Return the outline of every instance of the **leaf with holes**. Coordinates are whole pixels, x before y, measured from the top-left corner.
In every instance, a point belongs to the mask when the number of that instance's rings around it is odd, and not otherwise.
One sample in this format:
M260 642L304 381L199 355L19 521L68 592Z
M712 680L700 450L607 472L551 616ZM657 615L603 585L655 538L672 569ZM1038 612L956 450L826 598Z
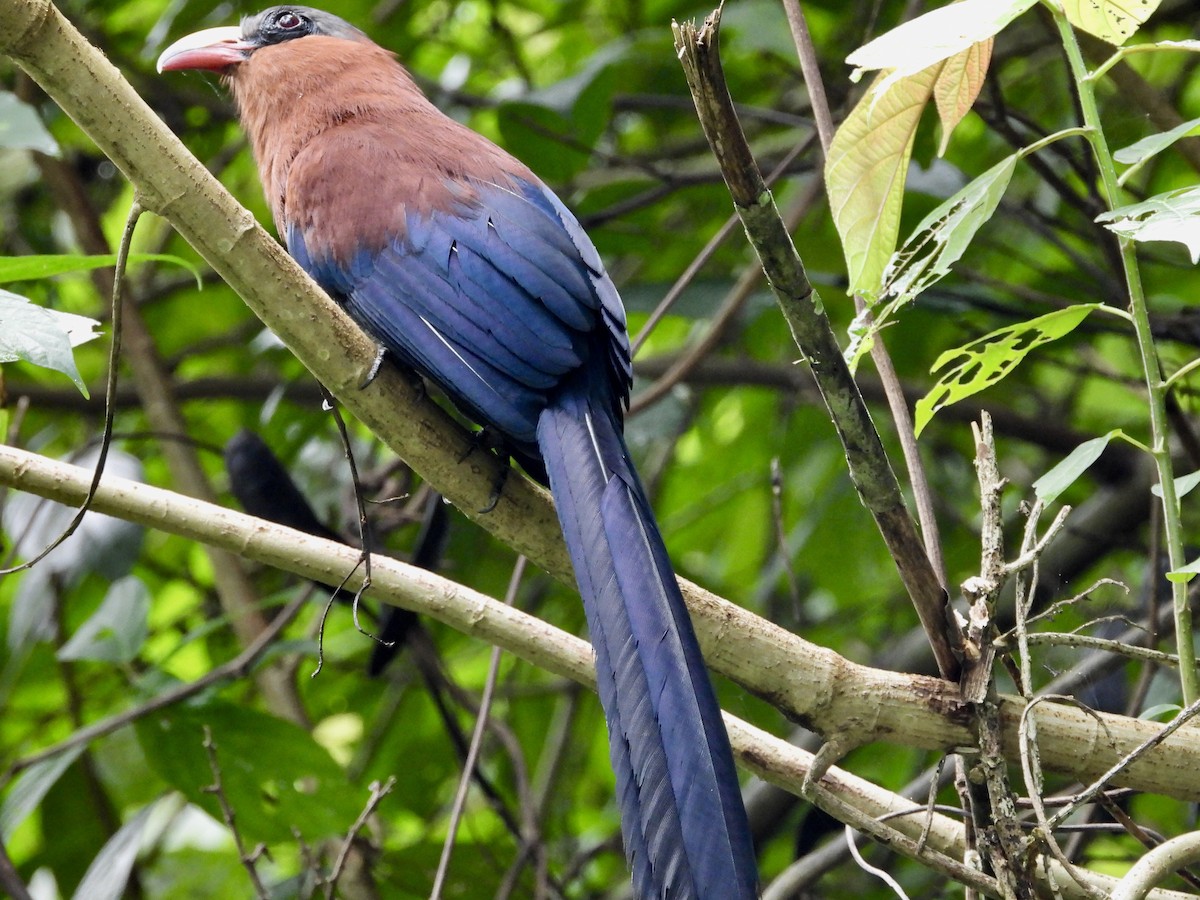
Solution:
M918 436L938 410L996 384L1005 377L1034 349L1064 336L1073 330L1094 310L1103 304L1080 304L1000 329L958 348L942 353L930 371L945 370L937 383L916 405L914 420L915 431Z
M1188 248L1193 264L1200 262L1200 187L1189 187L1157 195L1139 203L1121 207L1097 216L1096 221L1117 234L1139 242L1162 241L1182 243Z
M880 301L867 309L868 316L858 316L851 328L851 341L845 355L853 369L871 348L874 334L888 323L897 311L950 272L953 265L961 258L979 230L992 216L1010 182L1019 154L1013 154L968 184L926 216L889 260L884 273Z
M1075 27L1110 43L1119 46L1129 39L1159 6L1162 0L1063 0L1062 6L1068 19Z
M893 297L901 304L909 302L934 283L950 273L952 267L963 255L978 231L993 215L1011 180L1019 155L1014 153L973 180L927 215L917 226L901 248L889 262L884 295Z

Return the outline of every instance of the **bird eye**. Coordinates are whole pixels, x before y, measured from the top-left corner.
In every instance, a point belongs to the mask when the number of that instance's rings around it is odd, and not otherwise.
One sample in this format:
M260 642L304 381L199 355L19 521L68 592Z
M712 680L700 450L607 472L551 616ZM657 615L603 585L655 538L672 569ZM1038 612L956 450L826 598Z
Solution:
M293 12L284 12L276 19L276 26L284 30L293 30L302 26L303 22L302 17Z

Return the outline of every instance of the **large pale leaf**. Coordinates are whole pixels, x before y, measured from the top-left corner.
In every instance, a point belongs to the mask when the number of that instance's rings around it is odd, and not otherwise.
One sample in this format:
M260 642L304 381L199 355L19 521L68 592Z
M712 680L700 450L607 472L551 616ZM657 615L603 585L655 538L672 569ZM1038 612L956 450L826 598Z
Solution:
M989 37L948 58L934 85L934 97L942 127L942 133L938 152L939 156L944 155L951 135L958 124L971 108L985 81L992 53L993 40Z
M931 372L944 371L935 386L915 405L914 426L917 436L938 410L996 384L1005 377L1034 349L1068 334L1101 304L1081 304L1063 309L1023 322L1001 328L963 346L943 353L933 365Z
M1019 15L1033 6L1036 0L962 0L924 14L889 31L856 50L847 57L847 62L863 70L892 69L891 77L898 78L921 71L992 37Z
M1122 45L1160 5L1161 0L1062 0L1063 9L1069 21L1076 27L1114 45Z
M58 156L60 152L57 143L45 127L34 108L22 101L10 92L0 91L0 147L38 151L51 156Z
M1160 241L1178 242L1186 246L1194 264L1200 261L1200 187L1189 187L1157 195L1142 202L1118 208L1100 215L1096 220L1115 233L1139 242Z
M100 336L92 331L101 323L90 318L42 308L23 297L0 289L0 363L21 360L66 374L84 395L88 393L74 361L72 348Z
M884 92L868 91L836 132L827 158L825 175L831 210L842 242L849 276L849 291L873 299L878 296L884 269L896 245L905 179L916 129L942 67L940 63L931 68L893 83Z

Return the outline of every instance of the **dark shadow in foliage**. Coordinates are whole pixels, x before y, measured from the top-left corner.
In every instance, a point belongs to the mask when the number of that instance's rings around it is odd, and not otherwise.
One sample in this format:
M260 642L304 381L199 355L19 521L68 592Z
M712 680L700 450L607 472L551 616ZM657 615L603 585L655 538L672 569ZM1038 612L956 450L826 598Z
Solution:
M261 438L249 430L242 429L226 444L224 458L232 492L247 513L327 540L346 543L342 536L321 522L280 461ZM386 605L381 615L381 642L375 645L368 667L370 676L378 676L405 644L419 623L415 612ZM440 496L434 495L431 499L413 557L413 564L433 570L439 562L447 530L446 514ZM349 602L353 600L353 592L337 591L337 586L316 582L322 589L336 594L338 601Z

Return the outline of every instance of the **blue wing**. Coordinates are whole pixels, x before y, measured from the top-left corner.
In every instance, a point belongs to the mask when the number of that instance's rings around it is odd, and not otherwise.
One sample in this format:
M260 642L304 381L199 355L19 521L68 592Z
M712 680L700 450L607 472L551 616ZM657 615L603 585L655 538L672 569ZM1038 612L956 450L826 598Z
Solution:
M495 427L525 453L534 451L538 417L568 374L601 360L608 378L605 392L619 408L627 401L632 376L623 308L596 251L570 212L541 184L519 181L516 191L493 183L464 182L455 208L421 215L408 211L382 251L360 252L350 261L314 257L307 248L314 243L296 229L289 229L288 249L315 279L343 301L348 312L400 359L439 384L468 416Z

